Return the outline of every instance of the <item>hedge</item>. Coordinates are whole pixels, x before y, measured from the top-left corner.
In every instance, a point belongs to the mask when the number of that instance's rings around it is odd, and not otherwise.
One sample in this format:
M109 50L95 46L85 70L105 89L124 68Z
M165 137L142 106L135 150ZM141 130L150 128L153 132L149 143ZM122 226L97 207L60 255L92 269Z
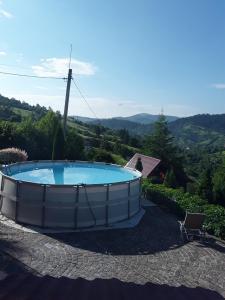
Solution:
M179 217L177 218L184 219L186 211L193 212L200 212L206 215L205 223L204 224L207 231L209 233L219 237L225 239L225 207L218 205L210 204L196 195L192 195L183 191L183 190L168 188L161 184L154 184L144 181L143 184L143 189L146 193L148 198L152 201L161 206L166 207L169 212L173 213Z

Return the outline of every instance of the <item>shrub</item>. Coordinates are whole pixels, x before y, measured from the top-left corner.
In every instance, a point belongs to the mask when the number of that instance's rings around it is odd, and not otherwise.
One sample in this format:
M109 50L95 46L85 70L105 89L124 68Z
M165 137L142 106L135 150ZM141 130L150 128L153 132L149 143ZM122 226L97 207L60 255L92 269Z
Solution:
M70 127L68 131L66 137L64 150L65 156L66 159L73 160L84 159L85 156L84 151L84 145L83 138L79 135L77 133L75 129L71 128Z
M112 154L113 159L115 163L122 166L126 165L127 161L119 155L116 154Z
M225 208L219 205L208 204L206 200L201 199L198 195L192 195L181 190L176 189L168 188L162 185L158 185L152 184L145 180L143 182L143 188L146 192L149 199L159 205L166 208L172 213L183 219L185 215L186 211L193 212L201 212L206 215L205 226L208 232L222 238L225 238Z
M28 156L26 152L26 151L16 148L8 148L0 150L0 162L3 163L7 163L5 164L11 163L25 161L27 160Z
M115 161L113 157L110 153L103 149L91 149L93 150L89 152L87 156L88 156L89 159L99 162L114 163L115 163Z
M206 215L206 219L205 226L208 232L225 239L225 208L221 206L212 204L204 206L204 212Z
M176 176L174 172L173 168L172 168L168 170L165 177L164 181L164 185L167 187L170 187L175 188L179 186L177 181Z

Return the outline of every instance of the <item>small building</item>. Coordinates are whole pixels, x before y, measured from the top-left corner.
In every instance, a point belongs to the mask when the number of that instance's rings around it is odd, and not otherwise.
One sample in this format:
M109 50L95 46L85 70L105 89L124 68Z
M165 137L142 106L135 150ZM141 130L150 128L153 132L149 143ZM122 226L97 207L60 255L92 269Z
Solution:
M160 162L161 162L159 159L141 154L137 153L136 153L124 167L135 168L136 164L139 158L141 160L143 168L142 172L143 178L146 178L154 176L161 177Z

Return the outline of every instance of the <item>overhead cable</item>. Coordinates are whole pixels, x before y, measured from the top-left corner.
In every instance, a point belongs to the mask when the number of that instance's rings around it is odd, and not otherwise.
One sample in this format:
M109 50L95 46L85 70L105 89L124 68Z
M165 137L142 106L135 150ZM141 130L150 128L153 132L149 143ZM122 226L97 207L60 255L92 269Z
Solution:
M64 77L60 77L48 76L41 76L33 75L23 74L15 73L0 71L0 74L7 75L17 76L22 77L37 78L44 79L56 79L65 80L68 78Z
M101 122L99 118L98 118L96 114L92 108L89 104L87 100L86 99L86 98L78 86L73 77L72 80L81 97L85 102L87 105L89 109L93 114L98 121L100 124Z

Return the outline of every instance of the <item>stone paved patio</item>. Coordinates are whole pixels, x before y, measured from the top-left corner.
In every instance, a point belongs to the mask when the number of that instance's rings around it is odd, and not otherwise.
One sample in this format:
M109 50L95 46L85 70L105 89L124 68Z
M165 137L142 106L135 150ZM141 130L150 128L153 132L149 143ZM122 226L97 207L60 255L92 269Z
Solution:
M28 271L38 275L50 275L54 277L65 276L69 278L75 278L80 277L91 280L97 278L105 279L116 278L123 282L131 282L137 284L144 284L148 282L159 284L164 284L174 287L182 285L186 287L201 287L208 290L216 291L221 295L225 296L225 245L214 240L204 244L196 241L185 244L181 243L178 223L175 217L162 211L157 207L148 207L142 220L136 228L104 231L73 233L43 234L26 232L0 224L0 270L7 273Z

